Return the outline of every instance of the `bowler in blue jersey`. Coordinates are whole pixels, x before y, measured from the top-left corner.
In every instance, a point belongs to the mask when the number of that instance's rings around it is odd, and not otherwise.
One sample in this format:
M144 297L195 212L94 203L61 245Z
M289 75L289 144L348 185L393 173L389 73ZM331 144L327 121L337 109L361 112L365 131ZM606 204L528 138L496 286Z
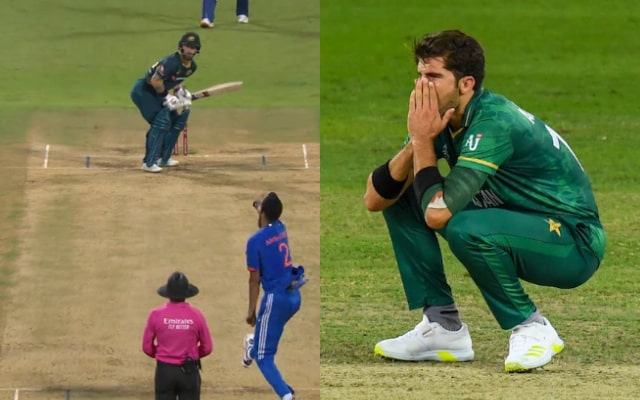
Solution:
M284 206L276 193L272 192L260 201L253 202L258 214L258 230L248 240L246 248L246 258L247 268L250 274L249 283L249 305L246 322L255 328L254 333L245 336L244 347L243 365L248 368L255 361L264 377L282 400L294 400L294 391L284 380L275 364L274 358L286 323L299 310L301 303L300 287L306 282L303 266L293 266L286 228L280 218ZM261 285L264 292L257 315L256 310Z

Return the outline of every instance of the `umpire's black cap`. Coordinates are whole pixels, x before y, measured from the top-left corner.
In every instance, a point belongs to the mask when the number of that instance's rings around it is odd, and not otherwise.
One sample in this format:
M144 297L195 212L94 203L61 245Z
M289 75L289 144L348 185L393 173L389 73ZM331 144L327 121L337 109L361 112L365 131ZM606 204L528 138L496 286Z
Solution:
M167 284L158 288L157 292L160 296L172 299L183 299L195 296L199 293L199 289L190 283L184 273L176 271L168 278Z
M275 192L269 192L262 201L260 205L261 206L260 210L264 213L268 220L273 221L278 220L282 213L283 205L281 201Z

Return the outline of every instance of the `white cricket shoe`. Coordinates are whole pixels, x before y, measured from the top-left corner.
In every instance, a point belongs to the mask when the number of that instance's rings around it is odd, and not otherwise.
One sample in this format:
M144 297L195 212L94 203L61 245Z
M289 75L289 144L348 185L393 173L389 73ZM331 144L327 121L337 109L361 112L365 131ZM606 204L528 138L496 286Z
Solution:
M242 361L243 367L247 368L251 366L253 360L250 355L250 352L253 346L254 342L254 333L250 333L245 336L243 343L243 347L244 351L243 359Z
M403 335L396 338L384 340L375 345L374 353L378 355L388 358L406 361L433 361L450 362L469 361L474 359L474 353L470 333L467 325L463 323L459 331L449 331L443 328L439 323L431 322L423 315L423 320L412 330Z
M156 164L154 164L151 166L150 167L143 163L141 169L146 172L157 173L161 172L162 170L163 169Z
M548 320L544 317L544 325L536 322L524 325L518 325L513 329L509 342L509 353L505 360L505 372L525 372L545 365L549 363L554 355L560 353L564 347L564 343L560 338L557 333Z
M212 28L214 27L214 23L207 18L203 18L200 23L200 27L203 28Z
M160 157L157 161L157 165L164 167L172 167L177 166L180 164L179 161L172 158L169 158L166 163L162 163L162 159Z
M244 14L237 16L239 24L240 23L245 23L245 24L249 22L249 19L247 15L242 15Z

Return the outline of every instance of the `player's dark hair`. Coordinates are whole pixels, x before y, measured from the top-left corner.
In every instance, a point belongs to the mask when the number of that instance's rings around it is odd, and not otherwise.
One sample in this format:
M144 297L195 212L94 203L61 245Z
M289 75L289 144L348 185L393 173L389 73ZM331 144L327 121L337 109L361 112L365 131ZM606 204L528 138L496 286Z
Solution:
M279 219L281 215L283 209L283 205L281 201L275 192L270 192L262 201L261 206L261 210L269 222L273 222Z
M421 60L429 58L442 57L444 62L444 67L453 73L457 81L466 76L473 76L475 80L474 90L480 89L485 75L485 59L483 49L478 41L472 37L458 30L445 30L440 32L429 34L414 42L414 53L416 65Z

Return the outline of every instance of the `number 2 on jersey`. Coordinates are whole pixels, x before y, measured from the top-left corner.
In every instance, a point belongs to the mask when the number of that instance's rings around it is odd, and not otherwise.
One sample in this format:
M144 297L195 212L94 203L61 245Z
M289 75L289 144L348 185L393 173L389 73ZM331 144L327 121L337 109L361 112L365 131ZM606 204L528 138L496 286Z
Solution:
M278 247L279 252L284 252L284 267L291 267L292 263L290 259L289 250L288 245L285 243L280 243Z

